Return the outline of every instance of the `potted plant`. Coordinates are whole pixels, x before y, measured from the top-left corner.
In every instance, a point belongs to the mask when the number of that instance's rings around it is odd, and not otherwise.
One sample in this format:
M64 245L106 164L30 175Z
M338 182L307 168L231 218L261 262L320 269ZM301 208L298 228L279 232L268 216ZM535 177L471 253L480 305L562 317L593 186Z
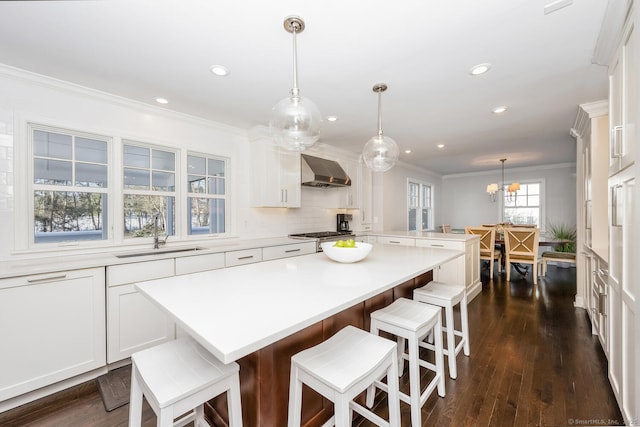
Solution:
M570 226L563 223L558 224L550 223L547 228L548 235L555 240L564 241L558 244L553 248L557 252L566 252L575 253L576 247L576 230L575 226Z

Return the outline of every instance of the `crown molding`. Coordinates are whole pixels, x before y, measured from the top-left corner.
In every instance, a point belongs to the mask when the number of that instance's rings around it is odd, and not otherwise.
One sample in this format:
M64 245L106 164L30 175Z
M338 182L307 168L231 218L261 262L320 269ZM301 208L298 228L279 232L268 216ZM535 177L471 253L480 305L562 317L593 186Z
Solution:
M592 63L599 65L609 66L619 43L622 35L623 28L633 4L633 0L609 0L607 3L606 11L597 41L593 52Z

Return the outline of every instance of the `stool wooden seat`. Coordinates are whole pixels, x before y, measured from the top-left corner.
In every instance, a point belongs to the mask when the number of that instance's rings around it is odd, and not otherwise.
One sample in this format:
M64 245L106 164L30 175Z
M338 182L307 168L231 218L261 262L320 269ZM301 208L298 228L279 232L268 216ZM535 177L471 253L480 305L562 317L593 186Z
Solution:
M564 252L547 251L542 253L541 257L542 261L542 270L541 275L546 276L547 268L547 262L551 261L554 262L563 262L567 263L576 264L576 253Z
M140 351L131 355L132 365L131 392L129 416L129 426L141 426L143 395L156 414L158 427L181 426L193 421L196 426L208 425L204 418L203 403L225 392L229 408L229 427L242 427L242 417L239 382L239 367L238 363L223 364L210 353L190 338L182 338ZM174 423L174 419L190 411L190 413Z
M371 315L371 334L378 334L381 330L394 335L399 339L397 349L399 363L404 367L404 360L408 360L410 382L409 386L410 390L409 396L403 392L399 393L401 400L410 405L411 409L411 426L422 426L421 419L421 408L437 386L439 396L445 396L444 370L441 318L441 308L404 298L399 298L387 307L374 311ZM435 337L435 363L430 363L419 358L419 343L432 331ZM421 366L431 370L436 373L423 392L421 392L420 371ZM385 384L377 380L367 391L367 407L372 405L375 392L374 386L385 389ZM405 353L405 339L408 346L408 354ZM400 376L403 368L399 368Z
M467 357L470 353L467 308L467 298L465 285L460 285L433 281L420 288L414 290L413 299L422 303L430 304L444 308L445 312L445 324L442 329L446 332L447 342L444 352L448 359L449 373L452 380L457 377L456 357L462 348ZM454 313L454 306L460 304L461 322L460 330L455 330ZM428 348L433 347L428 343L422 341L421 346ZM460 342L456 345L456 336L461 338Z
M334 416L326 425L334 424L338 427L351 426L352 410L357 412L379 426L400 427L400 413L398 391L398 378L396 348L395 342L372 334L352 326L347 326L325 341L313 347L295 354L291 360L290 393L289 398L288 427L299 427L301 423L302 395L303 384L307 385L334 403ZM352 400L366 389L376 380L386 375L389 379L388 391L389 421L385 420Z

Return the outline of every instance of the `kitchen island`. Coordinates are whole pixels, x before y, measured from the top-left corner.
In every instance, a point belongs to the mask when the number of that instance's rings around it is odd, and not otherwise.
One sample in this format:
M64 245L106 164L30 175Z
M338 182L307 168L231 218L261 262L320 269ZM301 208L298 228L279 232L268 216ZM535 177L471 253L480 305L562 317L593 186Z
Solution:
M191 336L223 362L239 361L240 367L243 413L246 426L286 426L290 356L323 341L348 324L369 329L368 314L402 296L411 297L413 289L431 280L433 268L464 255L463 251L375 244L369 256L363 261L352 264L341 264L331 261L322 253L166 278L138 283L135 287L172 318L180 329ZM303 421L307 426L323 424L332 412L331 406L319 396L307 392L303 406ZM226 405L223 401L213 403L213 417L218 413L226 418Z

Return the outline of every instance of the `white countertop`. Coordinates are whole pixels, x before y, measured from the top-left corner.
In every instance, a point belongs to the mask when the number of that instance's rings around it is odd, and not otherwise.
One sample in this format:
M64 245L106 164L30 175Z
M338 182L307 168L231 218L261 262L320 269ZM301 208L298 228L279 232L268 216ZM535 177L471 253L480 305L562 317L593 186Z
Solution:
M391 230L392 231L374 232L368 232L367 235L401 237L421 239L433 239L455 241L467 241L476 239L480 239L478 235L457 233L445 233L421 231L413 231Z
M463 255L462 251L375 244L367 259L353 264L341 264L330 260L323 253L319 253L149 281L136 284L136 288L164 311L182 328L224 363L229 363L260 349L317 322L389 289L446 262Z
M250 239L226 239L213 242L170 242L158 250L156 254L118 259L117 255L135 253L153 252L151 245L116 249L94 250L90 253L79 254L75 252L61 250L55 253L32 254L28 257L21 259L0 262L0 278L6 278L89 268L148 261L161 259L191 256L247 249L300 243L306 240L284 237L274 237L270 238ZM165 253L167 251L188 247L197 247L202 249L197 251Z

